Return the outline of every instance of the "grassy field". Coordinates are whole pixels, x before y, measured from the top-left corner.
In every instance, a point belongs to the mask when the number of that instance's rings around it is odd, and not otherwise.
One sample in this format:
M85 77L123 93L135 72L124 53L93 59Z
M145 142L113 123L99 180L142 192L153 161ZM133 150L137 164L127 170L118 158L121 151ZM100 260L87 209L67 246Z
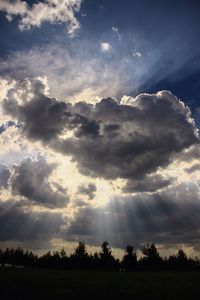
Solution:
M200 295L200 272L178 272L170 273L166 272L158 273L128 273L96 272L57 271L53 270L36 270L14 269L0 269L0 299L28 299L35 299L39 300L52 299L101 299L143 299L147 300L152 299L157 299L161 300L168 299L172 300L191 299L199 299Z

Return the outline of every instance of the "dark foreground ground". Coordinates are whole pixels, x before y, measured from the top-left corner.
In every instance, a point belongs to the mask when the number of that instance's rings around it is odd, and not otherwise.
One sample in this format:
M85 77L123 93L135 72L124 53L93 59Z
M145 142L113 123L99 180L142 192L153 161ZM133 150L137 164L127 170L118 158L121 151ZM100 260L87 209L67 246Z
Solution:
M41 300L50 299L100 299L147 299L161 300L168 299L173 300L192 299L200 299L200 272L165 272L155 273L151 272L139 273L128 273L120 272L116 273L108 272L87 272L44 270L7 269L0 268L0 299L15 299L26 300L33 299Z

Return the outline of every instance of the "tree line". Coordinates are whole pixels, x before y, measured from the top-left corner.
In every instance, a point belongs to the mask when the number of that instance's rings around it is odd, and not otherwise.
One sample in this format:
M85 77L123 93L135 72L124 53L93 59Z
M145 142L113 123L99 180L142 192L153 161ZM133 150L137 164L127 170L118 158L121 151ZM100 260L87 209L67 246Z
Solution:
M60 251L51 252L49 251L39 257L31 251L21 249L23 248L10 249L0 250L0 265L3 267L7 266L14 267L44 268L70 270L93 270L128 271L151 271L174 270L200 270L200 262L198 258L193 259L188 257L185 252L181 249L174 255L168 257L162 258L155 244L148 244L142 247L141 251L143 255L139 258L134 247L130 245L127 246L123 258L120 260L114 257L112 250L108 242L106 241L102 243L100 251L93 254L88 254L86 247L84 242L79 242L73 253L68 256L63 247Z

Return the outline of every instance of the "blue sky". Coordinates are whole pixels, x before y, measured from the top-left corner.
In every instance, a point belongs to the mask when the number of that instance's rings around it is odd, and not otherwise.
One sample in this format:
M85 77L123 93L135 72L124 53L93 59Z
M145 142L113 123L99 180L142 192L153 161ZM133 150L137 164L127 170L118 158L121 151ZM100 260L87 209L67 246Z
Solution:
M2 0L0 4L0 148L0 228L0 245L19 245L40 250L62 246L68 247L78 240L85 240L88 245L93 246L108 238L116 248L124 247L126 242L135 243L137 247L146 242L158 242L164 254L181 246L194 256L200 246L199 241L200 157L199 139L200 113L199 95L200 85L200 36L199 1L107 0L48 0L44 1ZM49 231L44 219L44 214L50 224ZM15 221L9 224L10 217Z

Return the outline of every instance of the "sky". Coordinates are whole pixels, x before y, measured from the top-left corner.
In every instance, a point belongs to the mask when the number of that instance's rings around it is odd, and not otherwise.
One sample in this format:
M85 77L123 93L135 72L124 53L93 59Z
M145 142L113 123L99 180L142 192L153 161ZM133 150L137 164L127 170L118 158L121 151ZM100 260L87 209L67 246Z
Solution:
M199 255L200 241L200 146L199 142L200 116L199 92L200 88L200 34L199 1L191 0L158 0L43 0L34 1L14 0L0 0L0 216L0 247L14 247L19 246L37 251L65 248L70 251L78 241L84 241L91 251L106 239L118 253L128 244L133 244L138 250L144 243L156 243L164 256L182 247L191 256Z

